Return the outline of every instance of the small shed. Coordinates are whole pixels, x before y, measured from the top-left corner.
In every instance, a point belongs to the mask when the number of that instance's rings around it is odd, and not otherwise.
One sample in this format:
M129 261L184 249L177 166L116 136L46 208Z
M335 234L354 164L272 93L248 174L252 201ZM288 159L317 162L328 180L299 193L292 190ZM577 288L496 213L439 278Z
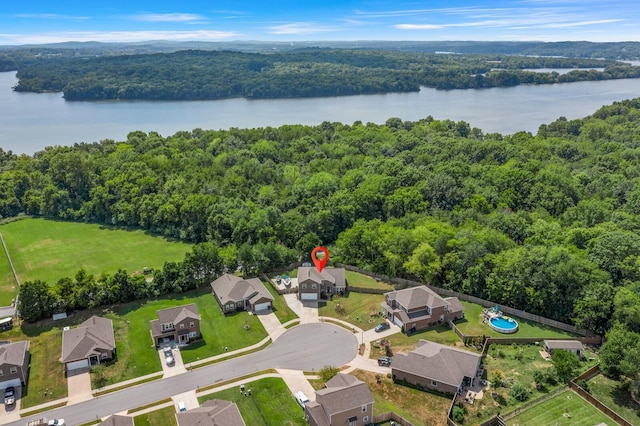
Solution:
M584 347L582 343L578 340L544 340L544 348L549 354L553 356L553 351L558 349L573 352L581 358Z

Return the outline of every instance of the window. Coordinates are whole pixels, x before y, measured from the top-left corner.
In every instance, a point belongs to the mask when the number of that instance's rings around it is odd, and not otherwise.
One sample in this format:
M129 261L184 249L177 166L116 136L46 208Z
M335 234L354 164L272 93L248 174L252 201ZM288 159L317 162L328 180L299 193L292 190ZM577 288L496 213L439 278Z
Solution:
M185 327L186 326L182 323L181 325L180 323L180 329L184 329Z
M432 380L431 383L431 384L433 387L437 387L438 382L437 384L437 382Z
M106 353L101 353L101 359L106 359L108 358L108 354Z
M0 377L3 376L3 371L4 370L0 369Z
M190 338L195 338L197 337L197 333L195 332L190 332L189 335Z
M313 283L312 285L312 289L317 289L317 284Z
M364 416L363 419L363 423L366 424L370 421L369 420L368 416Z
M304 282L301 286L302 289L306 289L307 288L307 284L305 283Z
M196 325L195 324L192 320L192 322L190 322L190 328L192 328Z
M10 370L10 374L16 374L17 372L17 367L11 367Z
M163 331L172 330L174 329L174 324L171 322L169 323L162 324L162 329Z
M361 410L362 412L366 412L367 410L367 405L362 405Z

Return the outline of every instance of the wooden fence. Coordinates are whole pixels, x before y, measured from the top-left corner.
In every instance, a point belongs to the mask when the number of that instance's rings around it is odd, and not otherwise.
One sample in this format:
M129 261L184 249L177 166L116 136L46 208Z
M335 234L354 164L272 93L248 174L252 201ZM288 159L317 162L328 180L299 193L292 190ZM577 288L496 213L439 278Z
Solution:
M451 290L428 285L426 286L441 296L450 297L455 297L465 301L481 305L485 307L493 307L498 306L502 312L562 330L578 334L584 336L593 337L595 340L600 338L589 331L585 329L580 329L575 326L551 319L513 308L473 296L468 295ZM413 287L427 284L401 278L391 277L381 274L376 274L350 265L336 264L336 267L341 267L347 270L360 273L369 276L397 285L400 288Z
M414 426L414 424L409 421L401 416L393 412L387 412L372 416L372 423L381 423L389 421L393 421L403 426Z
M382 294L387 293L392 290L383 289L365 288L348 285L348 291L351 292L357 293L374 294Z
M594 406L617 423L624 426L632 426L632 424L618 414L616 412L600 401L576 383L580 380L587 380L601 373L597 364L577 377L571 380L569 384L569 387Z

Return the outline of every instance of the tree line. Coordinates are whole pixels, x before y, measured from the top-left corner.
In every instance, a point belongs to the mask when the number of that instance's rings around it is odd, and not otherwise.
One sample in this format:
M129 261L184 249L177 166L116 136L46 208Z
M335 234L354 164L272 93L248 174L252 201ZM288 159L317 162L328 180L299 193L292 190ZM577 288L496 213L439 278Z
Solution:
M37 59L31 58L18 65L18 83L14 90L28 92L63 92L65 100L205 100L241 97L252 99L314 97L417 91L423 86L439 89L473 89L512 86L523 84L542 84L640 77L640 68L609 60L491 55L449 55L377 50L331 49L309 48L277 53L252 53L246 52L189 50L167 53L114 55L91 57L59 56L53 55ZM568 73L526 71L529 68L559 68L574 69ZM592 68L605 68L599 72Z

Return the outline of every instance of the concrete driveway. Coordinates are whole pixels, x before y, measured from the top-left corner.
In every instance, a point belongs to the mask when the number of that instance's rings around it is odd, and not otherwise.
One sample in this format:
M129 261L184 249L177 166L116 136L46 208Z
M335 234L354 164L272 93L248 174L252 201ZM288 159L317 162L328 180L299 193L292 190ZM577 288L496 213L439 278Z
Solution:
M67 374L68 396L68 405L69 405L88 400L93 398L91 387L91 381L90 370L87 368L83 368Z
M262 311L255 314L261 322L263 326L269 335L272 341L274 341L283 334L286 330L282 325L277 317L274 312L270 311Z
M279 369L275 369L281 376L283 380L294 396L296 392L301 391L308 397L310 401L315 401L315 391L307 379L302 371L297 370Z
M15 389L15 403L13 406L9 407L3 404L0 410L1 416L0 414L1 422L15 421L20 420L21 399L22 393L22 386L16 386ZM0 395L4 395L3 391Z
M297 298L297 294L285 294L284 296L287 304L298 316L300 319L300 324L307 324L317 322L319 321L318 317L319 317L318 313L317 302L312 302L317 306L306 306Z
M175 361L173 365L167 365L166 360L164 353L164 349L159 349L158 352L163 370L163 377L171 377L180 374L185 373L186 369L183 362L179 348L166 348L171 350Z

